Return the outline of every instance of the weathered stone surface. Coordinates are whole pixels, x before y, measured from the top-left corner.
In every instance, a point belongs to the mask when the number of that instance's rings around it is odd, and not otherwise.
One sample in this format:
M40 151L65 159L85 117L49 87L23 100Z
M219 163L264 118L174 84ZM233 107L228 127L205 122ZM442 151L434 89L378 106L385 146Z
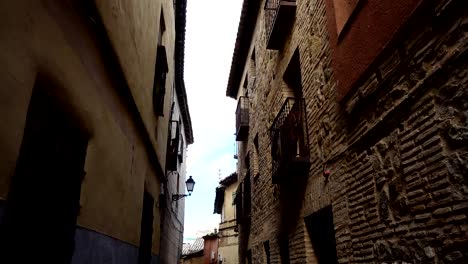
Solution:
M325 0L313 1L298 1L295 23L283 49L279 51L266 50L263 11L259 15L250 51L255 53L255 60L249 59L245 68L249 77L255 64L255 84L239 90L239 95L243 95L247 89L250 95L260 98L251 105L249 139L240 143L238 171L248 171L243 159L254 150L254 137L258 135L258 177L252 184L252 207L251 224L240 228L241 244L241 259L250 248L254 263L265 263L262 242L269 241L272 264L281 262L280 240L288 240L290 263L317 263L316 255L310 239L315 233L304 228L304 218L329 205L333 206L336 246L339 263L468 263L468 240L466 219L468 194L467 180L468 170L467 130L468 124L468 60L467 23L455 1L445 0L439 4L445 8L433 7L438 16L432 15L411 30L383 55L345 102L337 103L326 23ZM296 50L300 55L301 92L306 101L308 133L311 165L308 178L302 181L289 174L290 186L271 184L271 142L268 130L286 97L296 94L285 82L282 76ZM291 221L286 225L281 219L287 194L292 192L289 188L296 190L301 199L293 200L298 214L290 214ZM330 170L330 176L324 177L324 169Z

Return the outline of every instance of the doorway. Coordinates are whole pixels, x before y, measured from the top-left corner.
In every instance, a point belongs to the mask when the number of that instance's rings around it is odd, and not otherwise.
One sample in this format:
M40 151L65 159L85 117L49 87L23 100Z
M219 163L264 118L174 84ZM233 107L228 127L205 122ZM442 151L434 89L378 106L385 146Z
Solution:
M80 205L79 206L82 179L84 175L84 168L87 146L87 138L75 124L54 96L48 93L48 87L41 82L36 82L28 110L23 138L7 200L4 218L0 226L0 245L3 252L1 258L1 263L70 263L74 248L74 237Z
M151 263L151 258L152 258L151 254L153 231L153 220L154 216L153 213L154 203L154 199L150 193L146 191L144 191L142 216L140 236L140 243L138 260L138 264L147 264Z
M305 218L305 222L314 251L319 264L338 264L336 245L335 233L334 228L332 206L328 206Z

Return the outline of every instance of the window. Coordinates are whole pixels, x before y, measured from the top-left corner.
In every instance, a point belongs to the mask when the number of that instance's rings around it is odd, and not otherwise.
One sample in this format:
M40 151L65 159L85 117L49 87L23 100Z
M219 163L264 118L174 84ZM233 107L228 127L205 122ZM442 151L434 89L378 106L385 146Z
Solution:
M166 81L166 77L168 70L167 56L165 47L163 44L163 37L165 30L165 23L164 19L163 12L161 12L160 21L160 26L158 34L158 43L157 48L155 72L153 86L153 105L156 116L164 116L164 102Z
M251 211L251 190L250 175L250 171L248 171L244 180L240 183L236 192L236 194L234 202L236 206L236 216L237 224L242 224L242 222L249 219Z
M246 259L245 263L248 264L252 264L252 254L251 250L248 250L247 252Z
M144 193L143 206L141 224L140 241L140 245L138 259L138 263L147 263L151 261L151 249L153 241L152 242L153 230L153 220L154 218L153 213L154 203L154 199L150 193L145 190Z
M161 9L160 20L158 36L158 45L162 45L163 40L163 36L166 30L164 15L162 10Z
M296 12L296 0L267 0L265 3L265 19L264 17L265 25L265 30L267 38L267 49L278 50L282 48L287 37L290 33L294 20Z
M184 140L182 134L182 129L180 129L179 134L178 158L180 163L183 163L184 155L184 148L185 150ZM182 122L179 118L179 124L182 124Z
M296 48L296 49L291 58L283 76L283 79L287 85L289 89L291 89L294 95L294 97L302 98L303 97L302 86L302 77L300 63L300 59L299 48Z
M319 264L338 264L335 235L333 220L332 206L328 206L305 218L305 222L314 251Z
M271 263L270 260L270 246L269 241L265 241L263 244L265 254L265 258L266 264L270 264Z
M167 150L166 165L166 169L168 170L175 171L177 170L177 166L178 156L180 131L179 122L177 121L172 121L170 122L169 133Z
M284 264L289 264L290 262L289 241L287 237L283 238L282 238L279 240L280 244L280 253L281 263Z

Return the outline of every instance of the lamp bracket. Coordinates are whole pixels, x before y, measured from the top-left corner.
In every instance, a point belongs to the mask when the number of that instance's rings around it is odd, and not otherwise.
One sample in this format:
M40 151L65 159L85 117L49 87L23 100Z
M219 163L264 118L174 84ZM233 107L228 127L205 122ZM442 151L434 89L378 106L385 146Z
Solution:
M181 199L191 195L190 193L188 194L173 194L172 197L172 201L177 201Z

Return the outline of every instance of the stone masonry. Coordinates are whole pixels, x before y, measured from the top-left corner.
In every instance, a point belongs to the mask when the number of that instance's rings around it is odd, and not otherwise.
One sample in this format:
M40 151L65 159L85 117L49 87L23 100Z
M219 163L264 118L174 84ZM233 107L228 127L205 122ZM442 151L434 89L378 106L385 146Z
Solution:
M468 263L468 38L468 6L465 1L447 0L428 2L424 17L408 26L392 45L387 46L346 99L341 101L336 100L336 81L331 63L325 0L298 1L294 24L283 48L278 51L266 49L266 38L263 1L259 9L255 27L243 73L235 98L248 94L250 101L250 123L248 140L239 143L239 156L238 171L241 181L245 181L246 164L250 164L252 197L250 219L240 224L239 260L244 263L266 263L265 241L269 243L270 263L319 263L311 241L315 230L307 230L304 219L327 206L332 207L338 263ZM288 174L288 184L272 184L271 175L272 166L270 128L286 97L294 94L282 77L296 51L299 55L302 95L305 99L311 164L308 177L299 178ZM330 176L324 175L324 170L330 170Z

